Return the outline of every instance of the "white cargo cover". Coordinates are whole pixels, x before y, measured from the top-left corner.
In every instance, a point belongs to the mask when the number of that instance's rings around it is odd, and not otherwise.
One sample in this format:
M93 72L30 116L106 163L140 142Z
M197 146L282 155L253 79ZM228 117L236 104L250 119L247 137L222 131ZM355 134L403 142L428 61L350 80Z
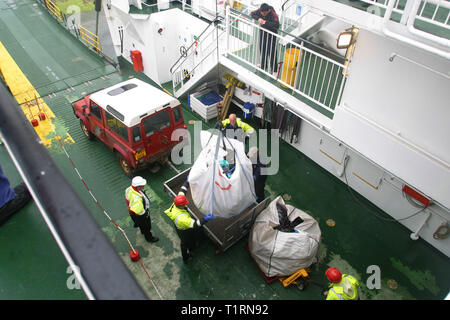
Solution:
M279 196L269 204L267 208L259 214L254 223L249 238L249 251L261 270L267 277L280 276L288 276L294 273L299 269L308 267L317 261L317 254L321 237L321 232L317 221L312 217L301 210L290 205L286 205L289 219L292 223L298 216L304 221L295 227L295 233L284 232L274 229L274 227L280 225L278 216L277 203L281 205L285 204L281 196Z

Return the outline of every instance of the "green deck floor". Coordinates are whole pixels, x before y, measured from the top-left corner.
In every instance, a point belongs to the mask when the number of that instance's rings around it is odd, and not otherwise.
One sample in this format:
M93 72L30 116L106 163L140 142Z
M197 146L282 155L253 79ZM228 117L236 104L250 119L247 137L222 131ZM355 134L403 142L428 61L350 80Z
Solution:
M68 132L76 142L65 147L92 191L110 215L125 231L138 249L153 281L163 299L273 299L294 300L323 299L320 287L312 286L301 292L295 287L284 288L278 281L267 285L244 247L245 238L221 255L216 256L214 244L204 235L200 235L201 245L194 253L194 258L188 265L182 262L178 239L171 222L163 213L172 201L163 190L163 182L176 174L169 166L154 174L147 170L140 174L150 182L147 189L151 199L151 212L154 234L161 239L157 244L148 244L132 225L122 194L131 181L122 172L113 153L98 141L89 141L82 135L78 120L73 115L70 102L80 98L85 94L135 76L150 82L143 74L136 75L130 66L122 61L120 73L79 43L37 4L31 0L22 0L16 9L4 5L0 6L0 39L57 117L56 125L59 133ZM361 197L364 207L354 201L345 184L286 143L280 142L280 170L277 175L268 177L265 194L273 198L281 194L289 194L292 198L289 203L308 212L318 220L322 231L322 242L319 253L319 262L312 266L312 280L325 283L324 271L330 266L334 266L361 279L362 299L443 299L450 289L449 259L422 240L412 242L409 237L410 231L399 224L378 220L368 208L383 216L388 216ZM67 285L67 264L34 204L30 204L0 228L0 299L86 299L81 290L68 290ZM64 153L54 144L49 150L55 161L144 289L152 299L160 299L153 286L139 266L128 259L128 247L121 235L108 221L87 193ZM4 147L0 145L0 161L4 171L10 178L13 185L21 180ZM370 290L365 286L369 275L365 270L372 265L380 266L381 273L381 290ZM200 121L188 108L183 98L183 113L189 130L194 130L190 120ZM392 279L398 283L398 289L390 289L387 284ZM333 228L325 223L330 218L337 222Z

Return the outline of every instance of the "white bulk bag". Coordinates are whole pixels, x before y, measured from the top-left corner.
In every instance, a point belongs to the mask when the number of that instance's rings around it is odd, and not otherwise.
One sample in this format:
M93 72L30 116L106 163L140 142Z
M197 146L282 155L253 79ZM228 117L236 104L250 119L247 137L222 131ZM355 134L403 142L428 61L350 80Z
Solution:
M283 199L280 195L264 210L257 217L252 228L249 239L249 251L261 270L267 277L280 276L287 276L291 275L300 269L308 267L317 261L316 257L321 237L321 232L317 221L305 212L290 205L286 205L289 219L292 223L298 216L304 221L294 228L299 233L292 233L282 232L273 228L281 223L279 223L277 204L284 205Z
M253 178L251 161L246 155L243 143L237 140L224 138L220 135L212 135L207 131L201 131L202 150L191 169L188 178L193 202L198 209L205 215L211 212L217 217L228 218L241 213L256 201ZM223 172L218 162L226 157L229 152L233 153L233 149L235 152L235 170L229 179ZM226 150L222 149L225 145Z

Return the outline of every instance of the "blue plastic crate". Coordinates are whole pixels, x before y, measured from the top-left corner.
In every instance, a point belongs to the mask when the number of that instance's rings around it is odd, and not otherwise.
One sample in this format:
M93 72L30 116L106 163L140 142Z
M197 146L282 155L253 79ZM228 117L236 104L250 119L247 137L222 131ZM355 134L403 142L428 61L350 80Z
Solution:
M222 99L216 92L212 91L209 92L199 98L198 100L202 102L202 104L207 105L207 106L212 105L220 101L222 101Z

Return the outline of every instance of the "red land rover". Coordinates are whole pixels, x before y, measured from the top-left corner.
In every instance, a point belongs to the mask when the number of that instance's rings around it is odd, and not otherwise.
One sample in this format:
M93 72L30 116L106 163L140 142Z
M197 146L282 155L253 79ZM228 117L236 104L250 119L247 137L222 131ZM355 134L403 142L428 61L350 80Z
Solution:
M131 177L137 170L157 161L163 163L169 158L172 148L181 141L171 141L172 132L177 129L186 128L179 101L175 98L155 87L138 79L132 79L88 95L72 104L74 113L80 120L81 129L86 137L91 140L97 138L104 143L117 154L119 163L125 173Z

